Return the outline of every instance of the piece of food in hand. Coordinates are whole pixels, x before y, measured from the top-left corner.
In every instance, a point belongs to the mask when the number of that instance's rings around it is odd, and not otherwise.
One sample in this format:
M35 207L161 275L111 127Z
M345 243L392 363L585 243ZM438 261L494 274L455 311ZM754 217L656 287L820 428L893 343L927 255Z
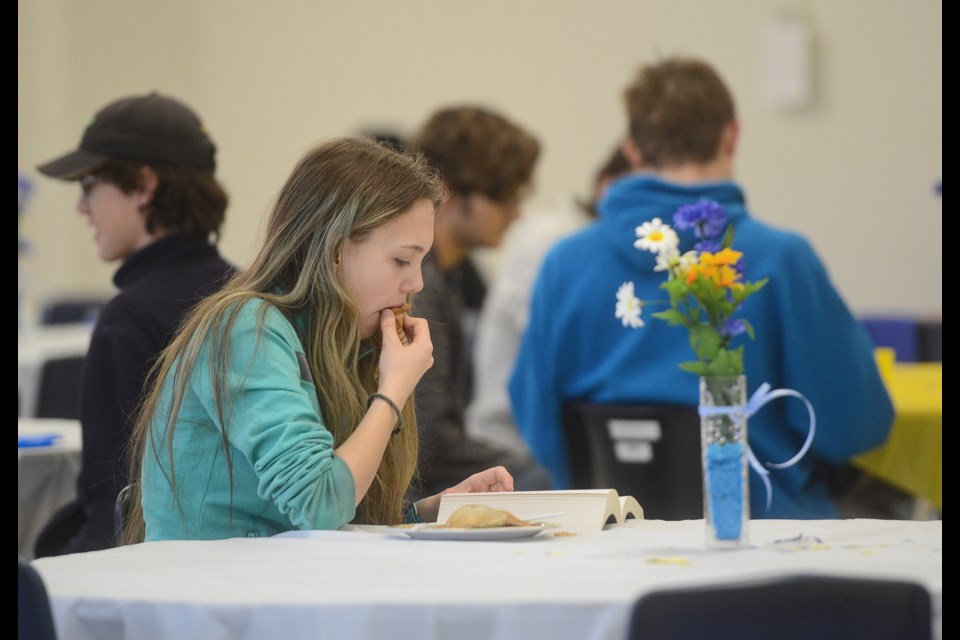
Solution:
M394 315L396 331L401 343L404 345L409 345L409 340L404 330L404 314L408 313L411 308L409 304L405 303L403 305L389 308ZM380 375L379 366L374 372L374 381L379 382Z
M405 303L401 306L393 307L390 309L393 313L395 317L396 328L397 334L402 344L406 345L410 343L404 329L404 315L410 311L410 305Z
M515 526L530 526L529 522L518 518L508 511L502 510L479 504L468 504L460 507L451 514L443 525L446 528L463 528L467 529L476 528L485 528Z

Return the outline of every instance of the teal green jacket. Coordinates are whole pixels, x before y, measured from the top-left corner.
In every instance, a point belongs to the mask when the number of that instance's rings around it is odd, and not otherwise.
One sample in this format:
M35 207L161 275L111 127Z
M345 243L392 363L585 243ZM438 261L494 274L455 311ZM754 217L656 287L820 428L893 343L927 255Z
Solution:
M268 536L295 529L336 529L350 522L355 514L355 484L348 466L335 455L333 436L326 428L297 328L273 306L256 299L244 304L229 336L230 356L228 375L229 406L225 406L228 444L232 462L232 487L211 384L208 343L204 344L178 413L172 453L176 493L172 489L166 418L170 414L171 380L164 382L159 408L149 434L141 474L143 508L147 540L210 539ZM262 325L258 328L257 316L263 314Z

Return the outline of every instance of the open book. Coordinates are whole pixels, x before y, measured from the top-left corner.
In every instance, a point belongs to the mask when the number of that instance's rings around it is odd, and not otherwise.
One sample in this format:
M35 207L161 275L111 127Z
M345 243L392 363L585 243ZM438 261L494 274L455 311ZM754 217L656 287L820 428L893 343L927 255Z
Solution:
M442 523L459 507L469 504L480 504L499 509L507 510L519 518L527 520L537 520L544 515L561 514L544 519L544 521L559 523L563 530L578 533L601 531L606 524L622 523L629 518L643 519L643 508L633 496L619 496L615 489L578 490L526 491L444 494L441 498L437 521Z

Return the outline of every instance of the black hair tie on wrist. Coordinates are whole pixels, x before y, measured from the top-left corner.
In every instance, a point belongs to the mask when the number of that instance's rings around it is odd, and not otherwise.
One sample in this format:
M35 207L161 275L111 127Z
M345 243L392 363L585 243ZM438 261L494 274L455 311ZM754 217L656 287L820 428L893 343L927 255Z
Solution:
M390 398L384 394L377 392L369 394L367 403L368 409L374 400L378 398L386 402L392 409L396 415L397 419L397 423L395 428L392 432L392 436L398 434L402 431L402 418L401 411L397 404Z

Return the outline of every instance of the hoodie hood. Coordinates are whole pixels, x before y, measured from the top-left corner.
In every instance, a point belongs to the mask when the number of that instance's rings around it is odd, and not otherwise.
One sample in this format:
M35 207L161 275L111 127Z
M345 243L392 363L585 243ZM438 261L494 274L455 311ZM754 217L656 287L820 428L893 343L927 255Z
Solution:
M602 231L608 243L620 257L642 273L652 270L656 260L652 253L636 249L632 244L636 239L636 228L643 223L659 217L664 223L674 227L673 214L679 206L694 203L703 198L715 201L724 207L728 215L728 223L735 227L748 217L745 206L745 197L741 189L732 181L708 182L684 185L664 181L650 174L631 174L612 183L598 205ZM675 229L679 235L681 253L691 249L696 241L692 230L680 231Z

